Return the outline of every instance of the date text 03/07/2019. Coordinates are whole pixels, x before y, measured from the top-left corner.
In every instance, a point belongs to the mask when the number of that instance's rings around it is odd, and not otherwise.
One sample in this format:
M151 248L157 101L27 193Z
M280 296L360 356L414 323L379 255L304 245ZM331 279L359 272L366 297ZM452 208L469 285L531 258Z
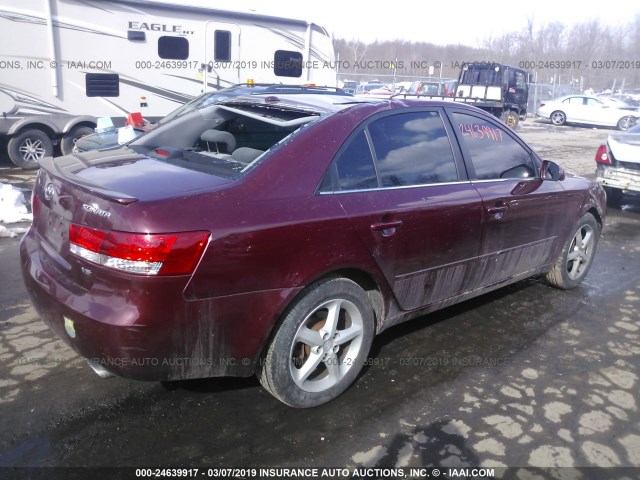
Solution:
M135 469L136 478L153 477L171 477L238 478L253 479L276 478L303 479L313 478L324 479L358 478L385 479L460 478L495 478L495 469L489 468L448 468L444 469L436 468L393 468L371 467L339 468L326 468L312 467L304 468L270 467L266 468L182 468Z
M518 67L529 70L571 70L583 69L602 70L627 70L640 69L640 60L594 60L589 62L580 60L523 60L518 62Z

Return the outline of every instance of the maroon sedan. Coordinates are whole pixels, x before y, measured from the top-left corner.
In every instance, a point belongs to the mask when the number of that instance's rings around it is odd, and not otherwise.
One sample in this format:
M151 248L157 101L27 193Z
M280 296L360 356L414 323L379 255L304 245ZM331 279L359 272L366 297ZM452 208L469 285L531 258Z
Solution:
M573 288L585 278L593 260L605 213L605 195L599 184L566 174L556 163L541 160L515 133L481 110L458 103L399 100L361 100L342 96L264 95L227 100L187 114L147 133L122 149L81 153L43 161L33 195L34 223L20 244L24 279L38 312L50 328L90 362L96 372L143 380L173 380L227 375L246 376L257 374L263 386L283 402L295 407L313 407L335 398L353 382L367 358L373 336L391 326L540 273L559 288Z

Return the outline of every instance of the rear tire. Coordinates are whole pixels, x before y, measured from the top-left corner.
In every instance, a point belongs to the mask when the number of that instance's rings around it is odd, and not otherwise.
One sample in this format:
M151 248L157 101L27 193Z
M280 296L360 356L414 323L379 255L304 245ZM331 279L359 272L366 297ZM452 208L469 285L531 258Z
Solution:
M64 136L61 142L61 151L63 155L70 155L74 150L75 145L78 139L91 134L95 133L94 129L87 126L76 126L68 133Z
M356 378L366 360L374 334L374 315L372 306L365 291L353 281L338 277L331 277L317 282L308 287L287 311L259 366L258 377L264 388L287 405L298 408L314 407L330 401L346 390Z
M7 147L9 157L15 165L26 170L36 169L40 167L39 160L45 157L53 155L53 143L47 134L40 130L36 129L29 129L15 135L9 141Z
M566 123L566 115L561 111L554 111L550 116L551 121L553 124L558 126L563 125Z
M562 289L571 289L579 285L586 276L592 264L600 234L600 227L593 215L588 212L580 218L573 231L574 232L565 244L551 271L546 274L546 280L553 286Z

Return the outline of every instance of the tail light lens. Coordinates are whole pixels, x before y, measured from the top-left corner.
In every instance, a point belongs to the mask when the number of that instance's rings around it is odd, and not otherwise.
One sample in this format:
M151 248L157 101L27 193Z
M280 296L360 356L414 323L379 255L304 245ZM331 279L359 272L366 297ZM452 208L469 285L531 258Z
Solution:
M107 231L100 230L78 225L72 224L69 231L70 249L72 253L90 262L110 268L130 273L148 275L179 275L192 274L202 255L211 233L204 231L155 234L147 234Z
M608 154L606 145L600 145L597 152L595 157L595 161L598 163L605 164L611 164L611 162L610 158Z
M545 103L540 103L539 108L546 106L545 105Z

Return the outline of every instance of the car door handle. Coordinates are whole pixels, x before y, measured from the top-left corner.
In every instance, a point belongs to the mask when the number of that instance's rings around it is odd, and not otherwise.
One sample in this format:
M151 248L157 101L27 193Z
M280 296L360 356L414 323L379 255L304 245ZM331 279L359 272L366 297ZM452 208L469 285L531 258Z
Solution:
M393 220L391 221L386 221L373 224L370 227L372 231L381 232L383 236L387 237L396 234L396 229L402 225L402 220Z
M500 206L491 207L486 210L490 214L497 214L506 212L508 210L508 206L506 205L498 205Z
M402 221L400 220L393 220L395 221L391 221L376 223L371 225L371 230L376 231L382 231L388 229L400 227L402 225Z

